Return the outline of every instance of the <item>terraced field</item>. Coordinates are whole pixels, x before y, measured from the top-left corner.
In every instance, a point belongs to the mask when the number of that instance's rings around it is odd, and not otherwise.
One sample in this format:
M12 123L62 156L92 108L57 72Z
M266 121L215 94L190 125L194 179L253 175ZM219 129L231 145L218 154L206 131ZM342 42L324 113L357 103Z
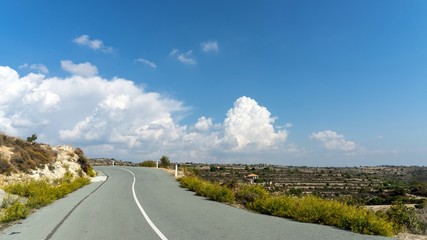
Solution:
M260 165L241 165L235 164L227 165L187 164L185 166L194 168L198 175L205 179L221 183L244 182L248 182L247 175L252 174L258 175L258 179L255 179L255 183L264 185L273 192L280 192L284 193L288 192L300 194L313 193L325 197L331 198L348 195L368 201L375 197L384 195L399 196L406 196L408 201L417 189L411 187L415 182L422 183L427 175L427 167L421 167L413 166L409 167L397 166L355 167L348 167L342 168L328 167L324 168L318 167L296 167L292 166ZM421 194L425 189L418 189Z

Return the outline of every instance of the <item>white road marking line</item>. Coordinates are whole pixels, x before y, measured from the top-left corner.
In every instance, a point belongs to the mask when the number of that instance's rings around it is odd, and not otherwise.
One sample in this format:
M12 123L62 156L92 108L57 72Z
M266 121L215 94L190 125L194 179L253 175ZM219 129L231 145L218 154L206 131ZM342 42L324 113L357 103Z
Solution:
M136 180L135 176L133 172L127 169L121 168L122 169L129 172L133 175L133 179L132 190L134 199L141 212L145 219L151 227L162 240L168 240L164 234L159 230L151 220L142 207L136 195L135 190L135 184Z

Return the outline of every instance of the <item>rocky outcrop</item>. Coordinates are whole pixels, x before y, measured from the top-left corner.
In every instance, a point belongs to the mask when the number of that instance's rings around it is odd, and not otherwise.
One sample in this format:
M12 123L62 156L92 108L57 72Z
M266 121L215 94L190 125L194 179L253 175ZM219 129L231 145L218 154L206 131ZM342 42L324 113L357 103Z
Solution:
M39 179L43 178L54 179L62 178L66 172L70 172L75 176L87 176L88 170L93 171L89 162L80 149L69 146L60 146L54 147L44 144L32 143L13 137L0 134L0 186L15 181L22 181L28 179Z
M50 179L55 179L62 178L67 171L72 173L74 176L85 175L87 174L82 170L80 163L78 163L79 157L75 152L76 149L70 146L58 146L52 148L56 155L56 161L44 166L44 168L40 168L32 171L29 176L32 178L37 179L41 178L46 177Z

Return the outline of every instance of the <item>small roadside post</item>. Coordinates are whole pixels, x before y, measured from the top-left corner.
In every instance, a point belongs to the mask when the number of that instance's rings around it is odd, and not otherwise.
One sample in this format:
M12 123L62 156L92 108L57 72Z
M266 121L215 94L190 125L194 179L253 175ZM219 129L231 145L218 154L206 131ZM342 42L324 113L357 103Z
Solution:
M178 176L178 164L176 164L175 167L175 178L179 177Z

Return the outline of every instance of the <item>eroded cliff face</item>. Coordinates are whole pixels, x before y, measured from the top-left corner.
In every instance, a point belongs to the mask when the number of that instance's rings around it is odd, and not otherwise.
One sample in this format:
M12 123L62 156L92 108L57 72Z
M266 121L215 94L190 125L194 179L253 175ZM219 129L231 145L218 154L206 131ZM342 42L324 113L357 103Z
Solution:
M92 170L88 160L80 149L69 146L60 146L52 147L48 145L31 142L27 142L21 139L0 134L0 185L15 181L23 181L29 179L39 179L43 178L54 179L62 178L66 172L70 172L75 176L87 176L88 168Z

